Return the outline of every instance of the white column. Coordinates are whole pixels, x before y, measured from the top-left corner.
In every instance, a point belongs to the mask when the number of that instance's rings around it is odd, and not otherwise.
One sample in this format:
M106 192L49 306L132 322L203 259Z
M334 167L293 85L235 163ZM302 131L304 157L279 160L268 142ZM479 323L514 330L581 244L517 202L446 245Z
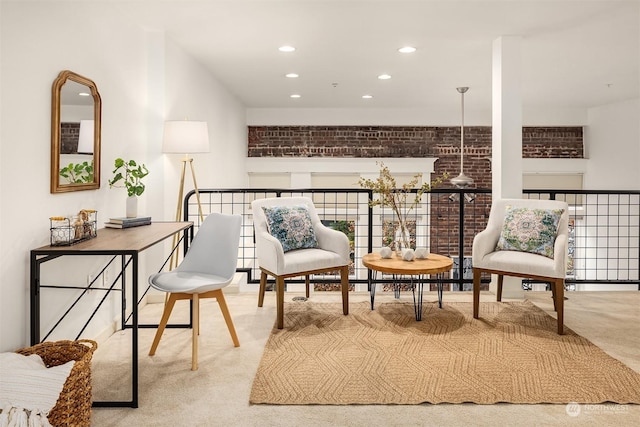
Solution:
M492 99L492 188L493 198L520 198L522 194L522 106L520 36L504 36L495 40L493 44Z
M522 99L521 76L521 36L503 36L493 41L492 76L492 191L493 199L504 198L522 198L522 175L523 171L522 150ZM503 298L523 298L522 280L505 276L503 291ZM490 287L495 293L495 280Z

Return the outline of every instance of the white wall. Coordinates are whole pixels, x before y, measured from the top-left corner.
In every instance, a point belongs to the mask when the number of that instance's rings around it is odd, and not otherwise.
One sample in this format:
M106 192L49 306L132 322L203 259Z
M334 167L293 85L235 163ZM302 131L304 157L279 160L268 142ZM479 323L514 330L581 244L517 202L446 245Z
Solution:
M588 111L588 125L585 130L587 166L587 172L585 176L585 188L594 190L601 189L640 190L640 97L627 101L593 108Z
M170 219L174 216L177 178L160 150L163 120L171 114L196 113L209 122L213 151L199 159L199 186L220 186L222 176L228 186L244 186L246 181L243 162L246 151L245 109L195 62L160 35L148 32L131 23L108 2L44 2L2 2L0 13L1 62L0 67L0 270L0 351L9 351L29 344L29 250L49 244L49 216L72 214L84 208L97 209L99 222L124 213L124 189L109 189L107 184L115 157L134 158L147 164L152 170L139 209L157 219ZM50 166L51 86L58 73L66 68L94 80L102 97L102 159L101 188L97 190L57 194L49 194ZM97 269L96 260L81 263L68 260L54 266L55 261L45 268L46 283L84 284L88 273ZM44 321L59 315L63 302L73 299L73 293L57 291L42 302ZM100 320L84 336L92 337L103 329L115 312L110 308L99 316ZM144 258L143 264L156 265L157 251ZM69 323L77 331L78 317L72 317ZM181 90L185 96L177 104L173 104Z
M200 120L207 121L210 137L210 153L193 154L193 166L199 188L237 188L246 186L249 181L243 164L247 154L247 132L244 106L225 89L220 83L213 79L203 66L194 60L171 41L166 42L166 77L165 84L166 120ZM165 156L164 192L167 212L171 212L171 219L175 219L175 214L183 154L169 154ZM188 167L185 182L185 194L194 188ZM161 141L158 141L158 150L161 151Z

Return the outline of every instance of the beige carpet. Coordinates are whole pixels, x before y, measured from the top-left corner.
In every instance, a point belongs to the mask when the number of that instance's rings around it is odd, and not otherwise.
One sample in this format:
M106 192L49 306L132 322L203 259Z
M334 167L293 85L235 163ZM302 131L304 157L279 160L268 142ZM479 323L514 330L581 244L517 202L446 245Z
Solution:
M367 302L351 303L349 316L341 315L341 304L302 302L286 303L284 330L273 329L267 343L252 386L250 402L270 404L386 404L455 403L469 402L487 404L500 402L519 403L640 403L640 375L566 327L563 337L556 334L556 320L528 301L503 303L493 302L481 303L479 320L472 319L472 303L445 302L441 310L436 303L425 303L423 321L415 322L413 303L395 301L376 305L373 312Z

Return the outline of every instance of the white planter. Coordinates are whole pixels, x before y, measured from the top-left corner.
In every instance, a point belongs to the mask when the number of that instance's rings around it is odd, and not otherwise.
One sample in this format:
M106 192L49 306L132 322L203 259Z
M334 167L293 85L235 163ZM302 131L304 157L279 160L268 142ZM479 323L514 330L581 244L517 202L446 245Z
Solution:
M138 211L138 197L136 196L128 196L126 200L126 217L130 218L134 217L137 217Z

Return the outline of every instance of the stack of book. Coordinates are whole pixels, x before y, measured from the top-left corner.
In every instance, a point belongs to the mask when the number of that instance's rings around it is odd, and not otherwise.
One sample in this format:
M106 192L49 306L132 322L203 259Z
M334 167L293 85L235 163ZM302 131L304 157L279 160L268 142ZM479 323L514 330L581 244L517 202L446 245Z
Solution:
M122 217L112 218L107 222L105 223L105 227L110 228L127 228L140 226L147 225L151 224L151 216L146 216L144 217Z

